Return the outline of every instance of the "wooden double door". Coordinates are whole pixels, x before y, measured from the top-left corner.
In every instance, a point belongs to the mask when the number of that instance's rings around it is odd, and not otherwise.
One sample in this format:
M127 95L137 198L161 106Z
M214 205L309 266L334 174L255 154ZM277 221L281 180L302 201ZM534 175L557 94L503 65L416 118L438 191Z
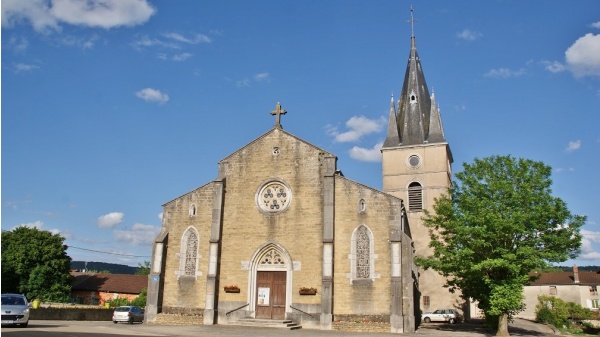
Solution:
M288 274L284 271L257 271L256 308L256 318L271 319L285 319L286 289L286 276Z

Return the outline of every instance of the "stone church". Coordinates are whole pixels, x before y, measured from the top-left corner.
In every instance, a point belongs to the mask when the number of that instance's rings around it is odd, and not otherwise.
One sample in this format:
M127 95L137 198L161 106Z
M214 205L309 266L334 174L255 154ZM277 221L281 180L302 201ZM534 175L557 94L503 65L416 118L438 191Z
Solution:
M445 139L439 110L433 96L429 94L415 44L415 36L411 34L411 47L400 99L390 104L388 132L382 151L383 192L344 177L337 165L336 156L284 130L280 120L286 112L278 102L272 113L275 123L270 130L221 160L214 180L164 204L162 230L154 243L146 316L147 322L158 322L161 315L178 313L193 316L203 324L234 324L244 319L293 320L306 328L333 329L336 322L382 322L390 333L410 333L415 331L421 312L435 309L456 307L457 300L442 287L444 280L436 272L418 270L414 263L414 256L428 254L429 231L421 225L422 210L432 207L435 198L446 191L451 182L452 155Z

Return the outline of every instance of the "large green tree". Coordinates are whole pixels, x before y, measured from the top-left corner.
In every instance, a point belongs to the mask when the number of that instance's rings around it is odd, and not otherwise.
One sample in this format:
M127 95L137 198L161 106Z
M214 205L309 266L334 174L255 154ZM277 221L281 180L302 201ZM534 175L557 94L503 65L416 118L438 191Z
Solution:
M523 288L530 280L529 273L534 270L546 268L552 263L564 261L577 256L581 245L580 227L585 223L585 217L572 215L563 200L552 196L551 168L543 163L525 159L516 159L510 156L494 156L476 160L471 164L464 164L464 169L455 175L457 179L446 194L437 199L432 212L425 212L424 223L430 230L432 255L418 260L422 266L436 270L447 278L447 285L452 292L460 290L464 299L471 298L478 302L488 322L497 326L497 336L508 336L508 321L523 308Z
M28 299L39 299L44 301L67 302L70 298L72 278L70 274L70 265L71 259L66 252L67 246L63 245L64 238L58 234L53 234L47 231L21 226L11 231L2 232L1 249L1 274L2 278L1 287L2 293L24 293Z

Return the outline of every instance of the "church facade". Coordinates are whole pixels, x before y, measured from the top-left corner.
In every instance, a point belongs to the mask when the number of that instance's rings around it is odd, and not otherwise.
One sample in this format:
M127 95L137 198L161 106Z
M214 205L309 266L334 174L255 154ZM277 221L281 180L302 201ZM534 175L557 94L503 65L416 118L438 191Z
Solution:
M286 113L278 102L271 114L276 117L273 128L220 161L216 179L164 204L162 231L154 242L152 263L149 278L146 320L153 323L163 313L179 313L198 316L204 324L230 324L247 317L277 320L292 319L307 328L331 329L335 321L374 321L387 323L391 333L414 333L422 309L452 306L454 300L442 286L444 280L434 272L418 270L414 263L415 254L428 254L429 235L420 220L424 209L433 206L433 198L445 192L450 183L452 156L443 133L440 115L434 100L429 94L416 50L413 34L408 65L400 99L396 105L392 98L387 137L382 150L383 192L346 178L337 167L337 157L284 130L281 124L281 116Z

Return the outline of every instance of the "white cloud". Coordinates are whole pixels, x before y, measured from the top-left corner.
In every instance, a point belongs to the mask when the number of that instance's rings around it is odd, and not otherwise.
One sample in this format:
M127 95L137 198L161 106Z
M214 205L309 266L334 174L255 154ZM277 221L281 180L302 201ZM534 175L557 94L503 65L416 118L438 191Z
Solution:
M542 61L542 63L545 67L545 70L549 71L553 73L558 73L567 70L567 67L563 64L557 61Z
M197 34L191 37L185 37L184 35L177 33L167 33L162 35L162 39L151 37L145 35L140 37L130 45L132 45L134 49L140 50L146 47L158 47L174 49L182 49L181 43L194 45L201 43L211 43L212 41L208 36L201 34ZM177 61L181 61L193 55L189 53L182 53L184 54L176 55L172 58Z
M464 104L459 104L454 106L455 111L466 111L467 109L466 105Z
M174 40L178 42L187 43L189 44L208 43L212 42L210 38L208 36L201 34L197 34L190 38L184 36L178 33L167 33L162 35L165 37Z
M14 36L9 39L8 46L11 49L16 52L24 52L29 46L29 42L26 38L20 37L14 37Z
M600 251L596 251L592 243L592 242L596 243L600 243L600 231L591 231L583 229L579 232L582 234L582 242L581 253L578 259L589 260L596 260L600 259Z
M492 69L486 73L485 72L484 77L498 78L502 78L519 77L525 74L526 74L526 69L522 68L518 70L513 70L506 68L499 68L497 69Z
M101 228L111 228L122 222L124 215L124 213L120 212L112 212L105 215L99 217L97 221L97 225Z
M270 74L267 72L262 72L264 73L259 73L255 75L254 76L254 80L257 82L261 82L266 81L268 82L270 78Z
M382 158L382 155L380 150L383 145L383 142L379 142L371 149L367 149L355 146L349 151L350 157L357 160L361 161L374 162L381 162Z
M189 53L184 53L180 54L174 55L172 59L175 61L184 61L193 56L193 54Z
M85 38L72 36L64 36L60 41L63 45L72 46L77 46L83 49L91 49L99 38L99 36L95 34L93 35Z
M27 64L22 63L18 63L14 65L14 68L15 72L23 72L32 71L38 68L38 66Z
M339 133L336 127L328 126L327 134L334 136L335 142L356 142L363 136L368 134L380 132L386 123L386 119L382 117L376 120L370 119L364 116L353 116L346 122L346 126L349 130L345 132Z
M47 32L51 29L60 30L60 23L92 27L99 27L107 29L120 26L132 26L144 23L155 13L155 9L145 0L18 0L2 0L2 27L10 27L14 24L24 21L29 21L36 31Z
M575 141L569 141L568 145L565 150L569 153L578 150L581 146L581 141L579 140Z
M99 27L107 29L120 26L132 26L144 23L154 14L155 10L146 0L89 0L85 1L79 0L53 0L52 14L59 20L70 24L94 27Z
M132 226L130 230L116 230L113 232L113 236L116 241L123 242L133 245L138 245L151 244L160 232L160 226L146 225L137 223Z
M43 222L38 220L34 222L21 224L11 229L13 230L18 227L36 228L36 229L40 230L47 231L54 235L56 234L60 235L64 238L69 239L72 235L68 232L64 233L60 231L62 230L56 229L44 229L43 226Z
M23 21L29 21L35 30L42 32L46 31L50 28L57 30L61 29L58 25L57 20L50 12L49 3L45 0L3 0L1 6L2 27L10 27Z
M254 81L255 82L270 82L270 73L266 72L261 72L263 73L258 73L256 74L252 77L253 81L248 78L243 78L245 79L235 81L235 85L239 88L250 87Z
M575 77L596 76L600 76L600 34L596 35L589 33L584 36L579 38L571 47L569 47L565 53L566 62L569 68Z
M250 80L246 78L245 79L236 81L236 86L239 88L246 87L250 87Z
M456 36L461 39L468 41L473 41L482 36L482 34L477 32L472 31L468 29L464 29L463 31L457 33Z
M568 168L556 168L555 171L557 173L561 173L566 171L569 172L574 172L575 170L574 168L570 167Z
M169 97L167 94L163 94L163 93L156 89L149 88L145 88L135 93L136 96L148 102L154 102L165 103L169 101Z
M590 25L592 28L596 28L600 29L600 21L593 23Z
M178 49L180 48L178 44L166 42L163 41L155 38L151 38L145 35L140 37L135 41L131 44L135 50L142 50L142 47L152 47L156 46L161 47L174 49Z
M38 221L33 222L29 223L24 223L17 226L12 229L14 229L18 227L37 228L35 229L42 230L43 224L43 222L38 220Z

